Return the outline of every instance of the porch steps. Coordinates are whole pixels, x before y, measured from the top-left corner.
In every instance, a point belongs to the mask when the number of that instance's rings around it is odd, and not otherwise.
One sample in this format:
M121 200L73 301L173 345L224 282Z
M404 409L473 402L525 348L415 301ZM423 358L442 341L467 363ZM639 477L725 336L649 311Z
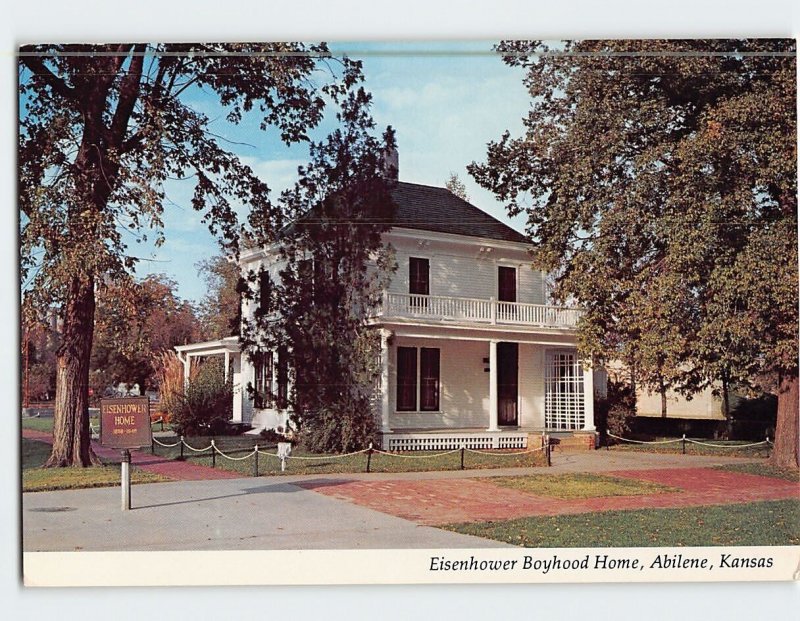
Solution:
M567 434L559 434L551 433L550 436L551 447L556 450L561 450L571 452L578 452L594 450L597 445L597 434L594 432L574 432Z

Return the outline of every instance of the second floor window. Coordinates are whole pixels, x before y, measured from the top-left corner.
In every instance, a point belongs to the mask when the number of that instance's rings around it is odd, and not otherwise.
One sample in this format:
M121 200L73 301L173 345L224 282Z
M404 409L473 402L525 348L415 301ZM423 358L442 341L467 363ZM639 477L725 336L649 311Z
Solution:
M500 266L498 269L498 300L502 302L517 302L517 279L516 268Z
M267 314L270 312L271 300L270 300L272 284L270 276L266 270L259 271L259 308L263 314Z
M429 276L429 259L412 257L409 260L409 294L426 295L430 295Z

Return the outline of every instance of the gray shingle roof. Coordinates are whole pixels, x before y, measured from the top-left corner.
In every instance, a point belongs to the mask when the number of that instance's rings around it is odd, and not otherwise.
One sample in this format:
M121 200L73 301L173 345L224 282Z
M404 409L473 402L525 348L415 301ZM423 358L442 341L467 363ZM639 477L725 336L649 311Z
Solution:
M393 224L399 227L516 242L527 242L526 238L517 231L455 195L445 188L402 182L398 182L396 189L392 192L397 208Z
M391 226L506 241L524 243L528 241L522 234L444 188L405 182L395 182L397 187L391 192L396 208ZM313 208L300 219L307 225L313 225L315 221L315 209ZM296 223L290 223L282 230L281 235L294 235Z

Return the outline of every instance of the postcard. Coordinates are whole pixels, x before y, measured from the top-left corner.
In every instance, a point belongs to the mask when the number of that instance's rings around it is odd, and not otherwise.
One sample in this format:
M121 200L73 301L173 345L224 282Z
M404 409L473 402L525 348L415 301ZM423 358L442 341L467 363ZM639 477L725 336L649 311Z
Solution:
M796 40L774 39L609 39L392 42L29 43L18 48L22 574L26 587L54 586L452 584L793 581L800 570L800 496L798 422L797 123Z

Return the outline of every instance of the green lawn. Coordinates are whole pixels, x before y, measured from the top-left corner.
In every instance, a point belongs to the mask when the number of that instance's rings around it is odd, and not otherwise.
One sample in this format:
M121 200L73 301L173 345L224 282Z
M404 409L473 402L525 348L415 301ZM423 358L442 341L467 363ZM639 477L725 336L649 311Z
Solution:
M681 492L679 489L650 482L604 475L583 473L574 474L516 476L512 477L499 477L488 479L490 483L536 495L568 499L618 496L643 495L670 492Z
M52 432L53 428L53 417L22 417L22 429L29 429L47 432Z
M534 517L503 521L446 525L444 529L526 547L634 547L675 546L764 546L800 544L800 500L782 500L729 505L682 508L597 512L573 515Z
M751 441L731 441L699 439L696 440L705 444L695 444L687 440L685 447L686 454L759 458L767 458L771 453L772 445L746 446L755 442ZM681 438L659 437L652 440L659 442L670 440L675 441L668 444L633 444L622 442L610 446L611 451L638 451L675 454L683 452Z
M263 442L259 443L260 451L258 469L259 476L264 475L366 472L367 453L345 456L313 454L295 447L287 462L285 472L281 472L281 461L274 456L277 446ZM427 452L421 451L396 455L373 454L370 460L370 472L410 472L460 469L460 451L441 454L446 451ZM464 457L465 469L545 466L546 462L542 452L520 454L516 451L485 453L478 454L467 451ZM251 452L258 441L248 436L216 437L215 443L219 450L233 458L240 458ZM243 459L229 460L217 454L215 461L216 467L238 472L248 476L254 475L254 456ZM184 447L184 458L198 464L209 466L213 463L209 451L199 454ZM156 445L156 455L174 458L180 457L179 447L167 448ZM211 437L186 438L186 443L195 448L209 447ZM174 444L177 438L158 438L164 444Z
M800 482L800 470L783 468L778 467L763 463L742 463L740 464L729 464L714 467L717 469L769 477L798 482Z
M23 438L21 450L22 466L22 491L26 492L115 486L120 484L120 465L105 465L86 468L41 468L50 454L50 445L42 442ZM135 467L131 469L131 483L145 483L165 481L171 480L166 477L146 472Z

